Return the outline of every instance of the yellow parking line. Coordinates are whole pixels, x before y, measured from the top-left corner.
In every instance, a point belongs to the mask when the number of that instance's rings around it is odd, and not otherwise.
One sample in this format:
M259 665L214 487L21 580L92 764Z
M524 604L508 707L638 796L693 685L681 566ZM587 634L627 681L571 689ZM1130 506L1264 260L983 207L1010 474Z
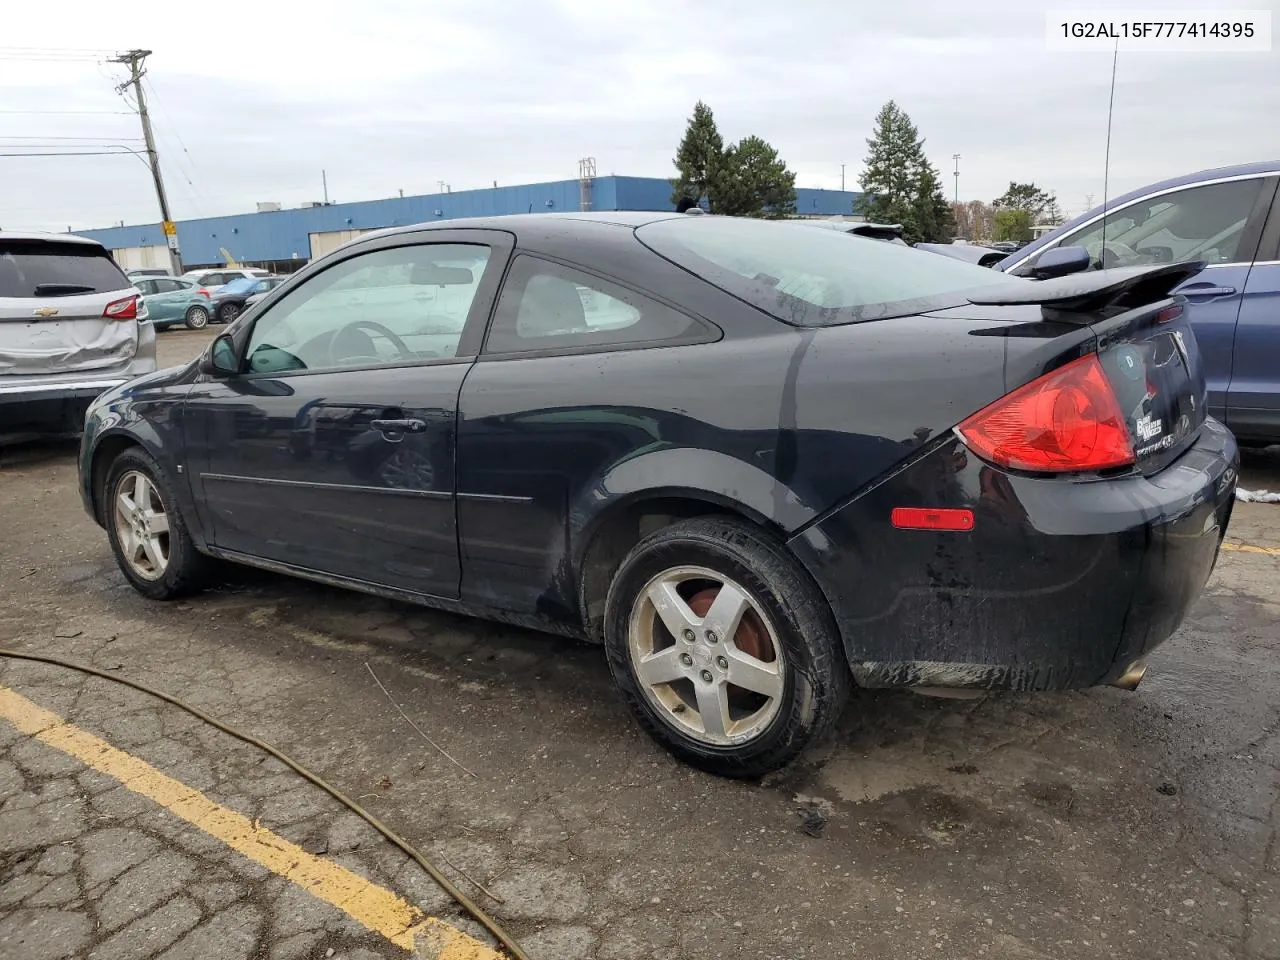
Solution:
M330 861L311 854L238 813L208 799L201 792L158 771L154 767L71 724L7 688L0 686L0 716L19 730L119 781L126 789L146 797L255 862L332 905L397 946L434 960L501 960L501 954L438 918L430 917L394 893Z
M1251 553L1271 556L1280 557L1280 548L1274 547L1266 547L1250 544L1223 542L1220 548L1227 551Z

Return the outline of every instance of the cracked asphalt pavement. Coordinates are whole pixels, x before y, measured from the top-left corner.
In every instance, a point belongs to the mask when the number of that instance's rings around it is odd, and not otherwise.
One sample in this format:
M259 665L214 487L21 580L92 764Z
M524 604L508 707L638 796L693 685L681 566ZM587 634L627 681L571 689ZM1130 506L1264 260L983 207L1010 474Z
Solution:
M155 604L135 594L116 569L104 534L80 510L73 443L60 442L0 450L0 646L76 659L162 689L285 750L400 832L514 933L534 960L751 957L768 958L1280 958L1280 505L1238 503L1228 543L1262 549L1224 551L1208 588L1181 631L1155 654L1141 688L944 701L899 693L859 693L833 736L798 765L755 785L717 780L672 761L640 732L615 696L601 650L574 642L249 571L185 603ZM0 959L9 960L401 958L406 950L111 777L0 720ZM0 660L1 685L307 851L363 877L481 940L484 934L416 866L343 807L273 760L168 705L110 682L42 664ZM1280 489L1280 448L1246 457L1245 486ZM212 334L180 331L160 336L170 362L191 356Z

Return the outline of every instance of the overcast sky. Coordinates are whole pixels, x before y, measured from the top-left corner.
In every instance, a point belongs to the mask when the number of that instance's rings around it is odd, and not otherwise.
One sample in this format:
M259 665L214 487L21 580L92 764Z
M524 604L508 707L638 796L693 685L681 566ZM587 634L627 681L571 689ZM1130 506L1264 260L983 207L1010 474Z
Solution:
M842 162L850 190L856 187L874 114L891 97L913 118L952 193L953 154L960 153L959 198L991 200L1013 179L1035 181L1074 213L1102 197L1110 54L1046 51L1044 20L1049 9L1095 9L1103 3L898 0L888 3L841 0L348 0L224 7L132 0L126 8L99 0L61 0L55 5L21 4L7 15L0 55L0 153L110 150L112 156L0 157L0 228L86 228L160 219L147 169L128 149L139 149L140 123L113 88L124 68L96 61L92 52L147 47L151 103L171 203L178 219L250 211L258 201L302 202L322 199L321 168L327 170L330 200L347 201L432 192L445 180L453 190L576 177L579 157L595 156L601 173L670 177L672 155L696 99L710 104L726 141L754 133L775 144L802 186L840 187ZM1111 157L1112 195L1170 175L1230 163L1280 158L1280 44L1270 53L1120 53ZM1280 24L1279 0L1224 3L1201 1L1197 9L1268 8ZM80 60L15 48L88 50ZM1157 6L1129 0L1126 9Z

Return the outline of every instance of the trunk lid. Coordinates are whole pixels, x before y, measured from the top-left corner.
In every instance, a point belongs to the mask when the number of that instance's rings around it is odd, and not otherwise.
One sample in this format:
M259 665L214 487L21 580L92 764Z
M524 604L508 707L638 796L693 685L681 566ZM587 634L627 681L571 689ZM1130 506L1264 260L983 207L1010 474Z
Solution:
M126 368L139 348L137 320L104 318L107 305L138 293L101 245L84 241L0 236L0 376L37 376Z
M975 307L1039 304L1045 321L1089 326L1097 338L1097 353L1126 418L1140 470L1146 475L1160 470L1193 443L1207 416L1207 389L1203 362L1180 298L1169 295L1174 287L1203 268L1202 262L1091 272L1031 283L1024 291L1005 287L987 294L978 292L968 297Z

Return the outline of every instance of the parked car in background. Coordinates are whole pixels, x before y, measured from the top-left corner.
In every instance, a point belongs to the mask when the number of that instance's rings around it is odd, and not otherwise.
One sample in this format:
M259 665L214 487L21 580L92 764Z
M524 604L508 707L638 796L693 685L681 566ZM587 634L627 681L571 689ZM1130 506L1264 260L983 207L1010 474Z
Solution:
M258 278L237 278L222 286L212 293L211 302L213 315L219 323L229 323L235 320L244 309L249 298L266 294L285 281L286 277L269 276Z
M209 290L211 294L218 288L236 279L243 278L253 278L270 276L270 271L254 268L215 268L200 270L188 271L183 274L184 278L193 280L199 285Z
M66 234L0 232L0 438L27 434L79 432L86 407L99 393L155 369L155 336L145 302L103 246L95 241Z
M184 323L189 329L200 329L207 326L213 314L209 292L191 279L172 277L148 277L134 279L133 283L143 294L152 323L157 331L178 323Z
M1205 268L1185 281L1174 291L1187 299L1187 313L1205 363L1210 413L1224 422L1246 446L1280 443L1280 195L1280 160L1207 170L1162 181L1121 196L1060 227L1003 261L998 270L1029 277L1043 252L1059 247L1082 246L1089 252L1089 270L1199 260Z
M126 271L126 276L131 279L142 277L169 277L174 276L170 270L162 268L134 268Z
M854 235L905 245L902 235L903 229L901 224L885 224L840 220L829 220L804 218L790 221Z
M80 456L80 493L131 585L154 600L196 589L212 557L600 642L622 695L643 727L680 758L722 775L758 777L788 762L838 718L852 686L1025 690L1137 684L1144 655L1176 630L1212 571L1234 502L1238 452L1232 435L1205 412L1200 356L1171 289L1187 275L1186 265L1160 265L1033 282L892 244L784 222L664 213L513 215L400 228L360 238L316 261L217 337L199 359L101 397L90 410Z
M940 244L936 243L916 243L914 248L975 264L984 267L993 267L1005 260L1008 252L982 245L963 243Z

